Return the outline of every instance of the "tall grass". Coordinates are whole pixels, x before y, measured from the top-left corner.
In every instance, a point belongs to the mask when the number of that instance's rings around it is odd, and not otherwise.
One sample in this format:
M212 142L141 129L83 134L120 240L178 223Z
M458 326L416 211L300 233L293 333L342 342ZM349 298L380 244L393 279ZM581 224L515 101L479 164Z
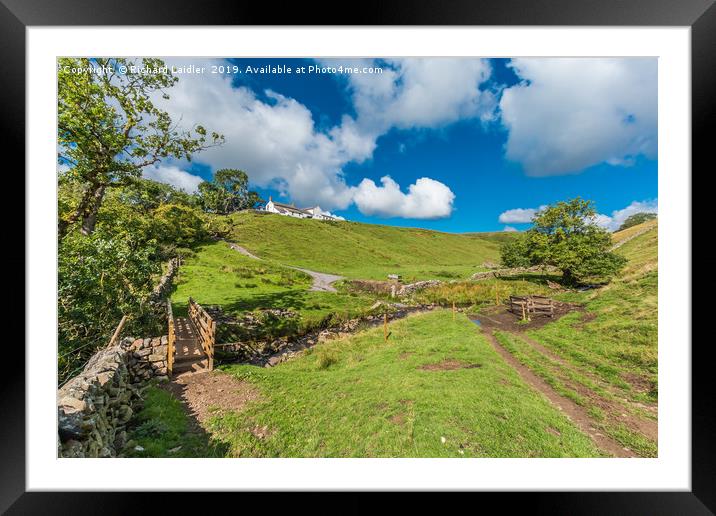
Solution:
M447 283L420 291L413 296L416 301L427 304L435 304L443 306L449 306L454 302L458 307L471 306L492 305L504 302L511 295L544 295L551 291L547 287L537 282L524 279L497 279L477 282L473 281L455 282Z

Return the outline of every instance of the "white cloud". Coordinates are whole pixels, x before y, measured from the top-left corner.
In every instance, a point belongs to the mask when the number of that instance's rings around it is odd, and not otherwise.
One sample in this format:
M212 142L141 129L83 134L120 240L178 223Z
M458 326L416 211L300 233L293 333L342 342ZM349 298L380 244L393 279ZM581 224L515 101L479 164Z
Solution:
M611 216L600 214L595 215L595 223L600 226L610 231L616 231L625 221L628 217L637 213L651 213L658 214L658 199L645 201L634 201L628 206L620 210L616 210L612 212Z
M502 231L505 232L516 232L519 230L512 226L506 225L503 229Z
M310 110L300 102L271 91L263 92L268 99L263 99L246 87L233 88L230 78L219 75L182 75L177 85L169 90L170 101L155 100L185 127L201 122L207 129L226 135L226 144L196 154L193 158L214 168L239 168L247 172L253 185L275 188L298 204L325 206L328 210L347 209L361 189L351 185L360 182L346 177L342 169L349 163L360 163L372 158L379 137L393 128L437 128L464 118L488 119L494 111L496 103L493 93L478 90L478 86L490 77L489 64L481 59L419 59L389 60L382 75L350 74L346 83L354 103L355 118L344 114L339 124L325 131L317 129ZM186 60L168 59L167 64L191 64ZM376 65L373 61L350 60L352 64ZM332 61L332 65L350 63L342 59ZM402 213L420 213L417 208ZM206 60L195 64L207 66Z
M451 214L455 195L447 186L442 183L426 177L421 178L408 187L408 194L402 192L399 185L389 176L384 176L381 180L382 186L378 186L375 182L369 179L364 179L355 190L354 200L359 210L366 215L374 215L384 217L398 217L424 219L444 218Z
M544 176L578 172L584 168L604 162L627 165L639 155L655 158L657 147L657 60L653 58L530 58L512 60L511 66L522 82L503 91L499 106L503 125L510 131L506 145L506 158L521 163L528 176Z
M632 215L640 212L651 213L658 213L658 201L655 199L644 201L634 201L629 205L622 209L613 211L611 216L598 213L592 218L592 222L610 231L616 231L627 218ZM502 223L529 223L537 212L542 210L548 206L542 205L538 208L530 208L524 209L520 208L508 210L499 215L498 221ZM503 231L509 231L515 228L509 229L507 225Z
M498 220L501 223L507 224L516 223L529 223L538 211L546 207L544 204L538 208L525 208L527 209L519 208L511 209L504 212L499 215Z
M478 87L489 79L491 72L489 61L481 59L445 58L406 58L402 59L389 59L381 63L384 71L381 75L353 74L348 76L357 115L357 122L362 126L381 133L392 127L405 128L436 128L465 118L477 118L488 119L492 117L496 106L496 98L490 90L481 91ZM350 63L355 66L377 66L373 60L354 60Z
M157 165L143 169L143 177L159 182L166 183L190 193L196 193L199 184L204 180L200 177L192 174L181 169L176 166L168 165Z

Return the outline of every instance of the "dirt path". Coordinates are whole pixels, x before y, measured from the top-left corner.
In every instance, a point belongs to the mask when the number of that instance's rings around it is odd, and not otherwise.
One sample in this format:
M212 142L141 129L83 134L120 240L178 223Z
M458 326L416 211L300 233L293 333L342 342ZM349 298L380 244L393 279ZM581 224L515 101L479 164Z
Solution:
M489 331L483 332L494 348L505 360L511 366L516 370L527 384L541 393L596 443L599 448L615 457L637 457L637 455L614 440L598 431L586 410L569 399L558 394L546 382L517 360L514 356L501 346L497 340Z
M249 383L241 381L226 373L215 371L205 371L197 373L188 372L176 376L165 388L184 404L190 416L199 423L204 423L208 417L224 412L236 412L242 410L248 402L259 399L260 395L257 389Z
M262 259L260 258L249 251L243 247L238 245L234 243L229 242L228 244L230 248L244 255L253 259L260 260Z
M313 280L312 285L309 290L314 291L337 292L337 290L331 285L335 282L345 278L342 276L319 272L292 266L286 266L292 269L301 271L311 276ZM258 260L262 260L261 258L255 255L243 247L231 242L227 242L230 248L250 258Z
M577 373L583 375L603 389L621 400L625 405L639 408L656 416L658 411L657 406L634 401L627 399L622 391L617 387L604 382L597 374L585 370L570 363L559 355L528 336L525 334L513 334L514 336L521 339L528 344L538 352L550 359L558 363L566 369ZM657 421L650 421L653 428L644 434L655 438L657 431Z
M337 292L336 288L332 286L332 283L345 278L342 276L317 272L297 267L287 266L290 268L309 274L313 279L313 284L309 290L314 291Z

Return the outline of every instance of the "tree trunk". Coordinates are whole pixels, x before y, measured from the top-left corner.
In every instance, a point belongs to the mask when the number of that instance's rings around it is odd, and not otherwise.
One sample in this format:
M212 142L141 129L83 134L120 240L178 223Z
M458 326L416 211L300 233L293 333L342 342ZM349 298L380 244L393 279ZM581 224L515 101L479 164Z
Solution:
M95 228L98 211L102 203L106 188L106 185L102 184L86 193L90 196L90 201L87 206L85 211L82 216L82 221L81 234L88 235L92 234Z
M58 221L58 240L61 241L65 237L69 230L70 226L82 218L82 233L86 235L91 234L94 230L97 213L102 202L106 187L106 185L92 185L85 191L79 204L71 216L66 219Z

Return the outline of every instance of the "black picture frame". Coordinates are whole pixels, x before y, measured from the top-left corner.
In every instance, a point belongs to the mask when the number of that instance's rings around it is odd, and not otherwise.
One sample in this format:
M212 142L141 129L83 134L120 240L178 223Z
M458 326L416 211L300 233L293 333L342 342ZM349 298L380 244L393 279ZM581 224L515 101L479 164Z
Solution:
M25 29L30 26L116 25L317 25L402 25L647 26L690 26L692 38L692 167L706 174L712 135L716 119L716 7L713 0L455 0L448 2L431 1L365 0L359 9L346 11L294 2L277 7L271 2L124 0L0 0L0 51L3 57L0 73L1 140L24 164L25 132ZM531 512L555 514L714 514L716 510L716 473L714 446L716 430L713 402L716 398L709 353L712 340L678 343L685 347L692 343L692 488L691 492L485 493L480 495L499 503L524 504ZM0 510L13 514L126 514L146 503L146 497L124 493L25 493L25 380L23 362L19 356L13 367L5 367L1 376L3 417L0 427ZM319 512L338 509L328 498L311 495L294 496L291 501L280 501L263 493L262 500L276 510L284 503L293 510L305 503ZM354 493L340 512L366 512L373 502ZM164 512L186 505L186 496L162 496ZM7 313L19 315L17 297L3 303ZM424 505L422 495L413 495L402 510ZM23 264L24 256L17 252L12 259L14 268L31 273ZM692 320L698 322L705 309L693 302ZM19 225L15 228L18 240L22 238ZM254 495L240 494L246 502Z

